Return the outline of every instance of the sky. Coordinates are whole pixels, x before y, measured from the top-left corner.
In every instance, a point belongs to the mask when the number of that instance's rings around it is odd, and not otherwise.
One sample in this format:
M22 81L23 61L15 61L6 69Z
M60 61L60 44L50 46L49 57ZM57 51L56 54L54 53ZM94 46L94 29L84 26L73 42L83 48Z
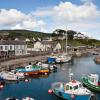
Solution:
M99 39L100 41L100 0L0 0L0 29L26 29L35 31L39 31L43 32L52 33L55 29L59 29L74 30L78 32L80 32L92 38Z

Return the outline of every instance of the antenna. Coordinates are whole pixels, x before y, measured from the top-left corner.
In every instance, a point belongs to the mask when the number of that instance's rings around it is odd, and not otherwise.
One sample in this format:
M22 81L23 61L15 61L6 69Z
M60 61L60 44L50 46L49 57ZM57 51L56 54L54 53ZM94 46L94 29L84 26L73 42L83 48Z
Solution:
M71 68L69 68L69 81L72 81L73 77L74 74L71 72Z

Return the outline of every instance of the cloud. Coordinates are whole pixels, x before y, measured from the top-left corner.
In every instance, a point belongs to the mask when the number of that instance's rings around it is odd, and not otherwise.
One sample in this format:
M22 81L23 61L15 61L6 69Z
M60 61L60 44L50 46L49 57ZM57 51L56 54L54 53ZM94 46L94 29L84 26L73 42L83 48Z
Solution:
M0 9L0 25L5 25L14 24L20 22L25 19L26 19L26 18L25 14L15 9L10 9L8 10L4 9Z
M0 9L0 26L1 26L5 28L8 27L6 28L15 29L28 29L32 30L38 27L40 27L40 29L44 27L45 27L45 22L42 20L36 20L31 14L31 13L26 14L21 12L22 11L20 11L16 9L7 9L9 10L5 9Z
M46 9L48 8L43 9L39 9L35 12L32 14L35 16L42 17L49 16L53 16L51 17L59 20L72 21L80 21L90 19L88 20L93 19L94 19L100 16L100 11L98 11L96 6L92 3L88 4L90 5L84 4L79 6L79 5L72 4L71 2L61 2L58 6L54 6L53 8Z
M61 28L65 29L66 26L70 27L70 29L75 29L76 31L80 31L88 33L87 35L95 37L95 35L93 35L93 33L98 34L100 31L99 32L100 26L100 11L96 5L91 1L93 0L81 0L85 2L80 5L77 5L70 2L60 2L59 5L54 6L52 7L40 8L36 10L36 11L32 13L35 17L43 19L41 18L48 18L46 19L50 20L48 24L49 24L48 30L52 30L52 31L57 28Z

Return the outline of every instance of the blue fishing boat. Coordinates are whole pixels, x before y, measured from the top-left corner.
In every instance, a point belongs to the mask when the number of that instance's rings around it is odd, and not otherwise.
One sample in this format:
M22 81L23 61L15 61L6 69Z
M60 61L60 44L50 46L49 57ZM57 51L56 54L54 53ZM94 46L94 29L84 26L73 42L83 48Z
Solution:
M82 85L79 81L75 80L70 81L72 82L65 83L61 82L57 82L52 84L52 90L54 94L64 99L73 100L73 99L76 100L90 100L91 96L91 92L89 90L82 86Z
M80 84L82 83L76 80L72 80L72 78L68 83L60 82L56 82L52 84L51 88L52 89L47 92L52 92L53 93L57 96L67 100L90 100L90 99L92 95L91 91L87 89L84 87L82 86L84 85Z

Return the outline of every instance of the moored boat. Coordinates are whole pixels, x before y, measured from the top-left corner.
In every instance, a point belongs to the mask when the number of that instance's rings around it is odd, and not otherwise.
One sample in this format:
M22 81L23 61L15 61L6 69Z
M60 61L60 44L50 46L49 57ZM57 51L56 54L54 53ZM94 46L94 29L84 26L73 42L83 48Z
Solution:
M35 64L43 69L50 69L48 70L53 71L57 70L57 66L54 64L48 64L40 62L37 62L37 64Z
M32 65L28 65L22 68L17 68L16 71L19 72L24 73L24 75L29 75L38 74L40 69L41 68L34 67L34 69Z
M99 78L97 74L90 74L92 75L84 76L82 77L82 81L83 85L90 89L92 90L90 91L96 92L100 92L100 82L98 80Z
M5 80L14 81L20 80L20 79L24 77L17 75L18 74L11 72L3 71L0 73L0 77Z
M83 87L82 83L76 80L72 80L72 77L73 73L70 73L70 77L69 75L70 79L70 81L66 83L62 82L56 82L52 84L51 88L52 89L47 92L52 93L53 93L57 96L67 100L90 100L90 99L92 95L91 91L84 87Z
M63 64L61 63L66 63L72 60L72 57L67 55L61 55L56 58L56 63Z
M16 71L19 72L24 73L26 75L31 75L44 74L48 74L49 72L49 70L48 69L44 69L38 66L34 65L28 65L22 68L17 68Z
M52 90L54 94L64 99L73 100L73 99L76 100L89 100L91 97L91 92L89 90L82 86L82 85L79 81L75 80L73 80L67 83L59 82L57 82L52 84Z

